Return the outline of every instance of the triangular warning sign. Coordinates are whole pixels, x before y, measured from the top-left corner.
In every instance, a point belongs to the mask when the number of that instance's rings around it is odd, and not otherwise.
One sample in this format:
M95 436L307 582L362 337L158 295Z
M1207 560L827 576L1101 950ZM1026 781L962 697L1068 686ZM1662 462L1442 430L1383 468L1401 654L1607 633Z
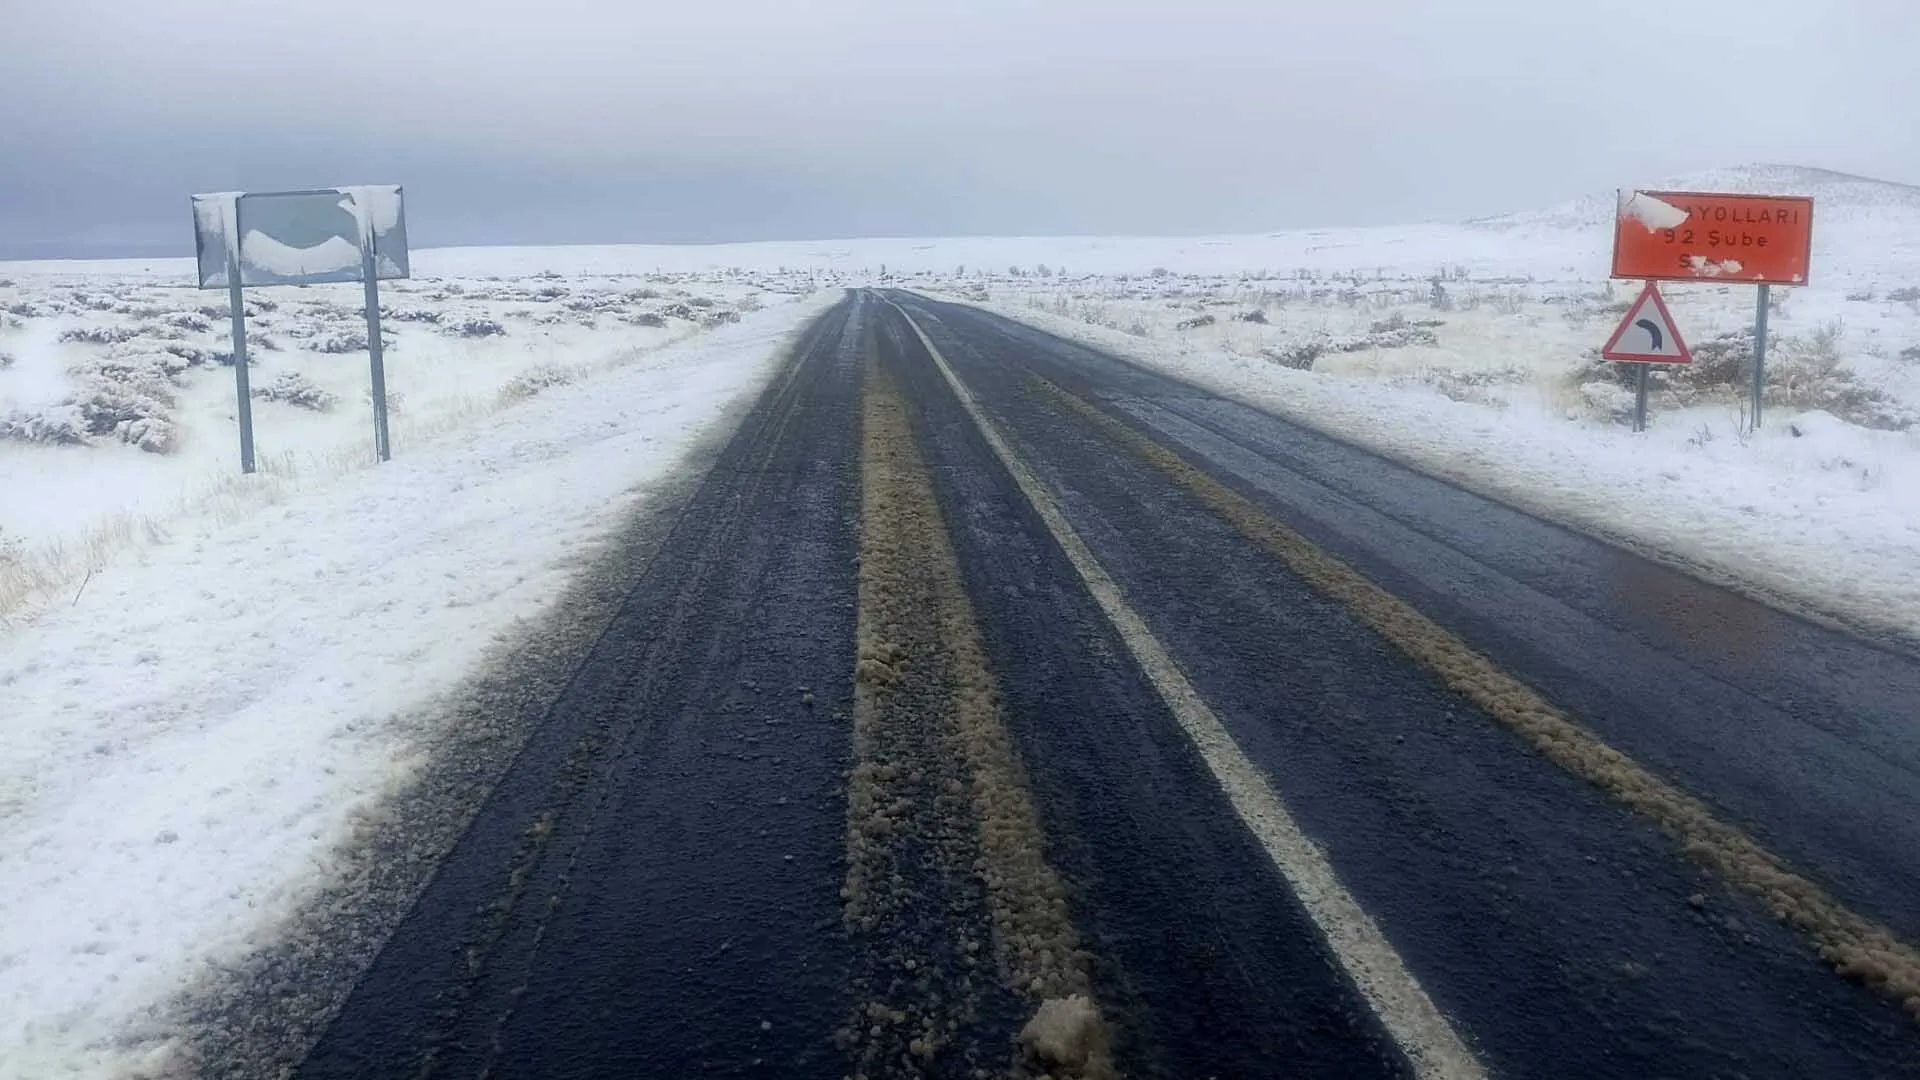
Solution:
M1689 364L1691 356L1654 282L1648 281L1643 291L1630 308L1600 354L1604 359L1612 361L1675 364Z

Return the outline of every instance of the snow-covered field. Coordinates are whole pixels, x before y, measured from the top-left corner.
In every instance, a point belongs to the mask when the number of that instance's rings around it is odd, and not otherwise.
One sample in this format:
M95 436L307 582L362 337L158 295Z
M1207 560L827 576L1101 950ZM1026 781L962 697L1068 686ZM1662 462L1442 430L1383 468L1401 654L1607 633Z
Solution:
M373 463L373 433L362 299L358 285L251 290L247 331L259 476L241 479L226 293L196 291L187 259L150 264L0 264L0 539L0 620L12 620L60 598L117 552L166 537L177 522L235 518L255 507ZM428 252L415 280L384 284L382 302L393 447L399 455L555 385L574 382L733 320L771 301L813 288L806 276L733 272L638 273L564 277L538 267L516 276L438 273Z
M852 283L887 284L969 299L1245 398L1524 506L1809 608L1920 640L1920 189L1801 171L1737 170L1663 185L1811 193L1818 201L1813 285L1775 292L1772 403L1763 428L1749 432L1737 393L1754 293L1728 285L1668 289L1680 327L1707 363L1657 387L1650 431L1636 437L1620 421L1628 396L1594 356L1632 292L1606 283L1611 196L1482 223L1201 238L972 238L664 247L474 249L415 252L413 280L383 286L395 460L375 466L357 286L250 292L260 474L239 477L224 293L191 290L191 259L0 265L0 1078L129 1076L167 1054L180 990L262 946L327 875L351 819L407 780L413 713L469 675L504 633L543 610L622 516L727 409L760 386L783 339Z

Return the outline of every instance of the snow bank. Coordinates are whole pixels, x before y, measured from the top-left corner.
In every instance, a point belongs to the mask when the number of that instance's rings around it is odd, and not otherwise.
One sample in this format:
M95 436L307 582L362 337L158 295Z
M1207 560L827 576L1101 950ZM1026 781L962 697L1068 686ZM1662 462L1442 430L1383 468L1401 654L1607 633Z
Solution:
M601 378L556 388L454 436L222 528L204 522L97 573L70 608L45 615L26 633L0 638L0 681L7 715L0 725L0 1078L108 1077L165 1054L170 1032L165 1004L207 965L229 963L267 939L320 874L349 817L404 780L407 713L463 677L491 642L554 599L580 557L618 523L637 486L664 473L723 406L762 383L784 338L837 296L826 292L804 302L779 303L692 343L650 355Z

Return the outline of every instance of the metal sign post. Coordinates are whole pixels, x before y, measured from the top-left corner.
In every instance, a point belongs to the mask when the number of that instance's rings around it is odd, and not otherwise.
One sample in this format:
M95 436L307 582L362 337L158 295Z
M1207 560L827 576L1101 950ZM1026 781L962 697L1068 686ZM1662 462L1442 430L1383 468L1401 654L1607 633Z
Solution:
M238 420L243 475L255 472L255 455L251 408L249 363L247 355L243 291L238 263L229 253L227 272L229 287Z
M1755 349L1752 379L1752 428L1757 431L1761 425L1764 390L1764 366L1766 353L1770 299L1770 284L1763 283L1759 285L1755 328Z
M1633 431L1639 433L1646 431L1646 423L1649 385L1649 365L1642 363L1637 368Z
M375 427L375 445L378 461L390 461L388 414L378 293L378 279L371 237L364 237L361 254L371 375L371 388Z

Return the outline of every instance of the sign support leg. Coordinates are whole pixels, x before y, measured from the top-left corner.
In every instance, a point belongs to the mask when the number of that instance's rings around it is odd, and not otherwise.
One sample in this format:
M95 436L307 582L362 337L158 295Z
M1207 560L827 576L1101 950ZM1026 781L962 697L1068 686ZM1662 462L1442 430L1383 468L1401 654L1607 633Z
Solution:
M1636 364L1636 387L1633 431L1637 433L1645 431L1646 426L1647 407L1649 384L1649 364Z
M389 427L380 320L376 265L370 244L363 244L362 265L371 374L371 388L375 425L375 442L378 461L390 461Z
M250 380L246 342L244 302L240 268L230 259L227 272L229 284L233 348L242 469L244 474L255 473L255 454L250 395Z
M1764 367L1767 343L1770 285L1764 283L1759 285L1755 329L1755 349L1752 382L1752 427L1756 432L1761 426L1764 393Z

